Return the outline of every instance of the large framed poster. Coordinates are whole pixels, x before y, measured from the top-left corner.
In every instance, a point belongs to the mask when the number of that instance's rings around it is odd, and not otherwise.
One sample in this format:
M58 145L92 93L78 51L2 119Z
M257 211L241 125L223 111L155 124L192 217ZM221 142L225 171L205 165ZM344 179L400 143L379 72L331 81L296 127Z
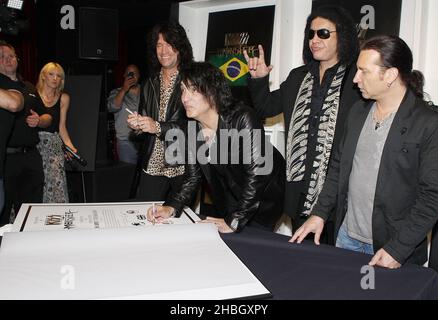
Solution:
M243 50L247 50L250 55L258 55L258 43L264 47L266 62L269 63L271 55L274 23L275 5L259 7L233 10L209 13L208 26L205 61L208 61L220 69L228 80L234 96L241 100L247 101L249 95L246 86L246 82L249 72L245 59L243 55Z

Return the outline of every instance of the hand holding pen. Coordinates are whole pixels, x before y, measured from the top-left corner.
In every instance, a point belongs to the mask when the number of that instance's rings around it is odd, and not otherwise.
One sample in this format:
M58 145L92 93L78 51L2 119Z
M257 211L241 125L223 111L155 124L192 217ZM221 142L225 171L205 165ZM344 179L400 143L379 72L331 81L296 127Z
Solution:
M157 213L157 209L156 208L155 203L153 203L152 210L152 224L155 225L156 221L155 214Z
M128 126L134 130L140 130L139 125L139 117L142 117L136 112L134 112L127 108L124 108L125 111L129 113L127 120Z
M126 111L131 114L128 117L128 124L132 129L141 131L147 133L155 134L159 131L157 131L156 121L150 117L146 116L142 116L137 113L125 108Z
M173 207L168 206L156 205L154 202L153 205L148 209L147 216L148 221L149 221L153 224L158 223L162 223L163 221L172 217L175 210Z

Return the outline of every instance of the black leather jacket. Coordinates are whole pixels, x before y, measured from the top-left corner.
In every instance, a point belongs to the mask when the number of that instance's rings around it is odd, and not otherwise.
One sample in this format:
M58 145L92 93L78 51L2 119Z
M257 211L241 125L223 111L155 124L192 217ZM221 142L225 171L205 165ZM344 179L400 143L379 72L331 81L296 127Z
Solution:
M185 125L184 124L187 120L181 100L180 78L178 75L173 92L169 100L166 113L165 121L161 122L160 121L161 133L158 137L159 139L164 141L167 131L174 128L178 128ZM160 97L160 85L159 74L154 77L148 79L143 83L140 99L139 113L150 117L157 121L159 117ZM142 134L144 140L140 155L141 155L142 168L148 162L154 147L155 140L158 136L154 134ZM165 142L165 146L167 146L168 142Z
M243 105L236 105L230 114L219 116L218 129L216 133L216 142L210 149L217 148L217 163L213 160L209 163L202 163L199 158L199 152L205 151L204 141L197 141L195 149L188 146L188 158L195 164L186 164L186 171L185 180L180 191L169 195L165 205L174 207L178 216L185 205L189 205L201 182L202 173L210 185L214 205L225 221L233 230L239 231L252 220L272 230L283 212L285 163L281 154L265 138L263 126L253 110ZM246 130L252 134L257 131L263 139L256 140L250 147L241 139L236 139L239 134ZM273 170L264 170L266 163L259 162L264 156L270 162ZM237 164L232 162L233 158L238 156L239 160ZM251 156L249 161L243 161L247 155ZM196 123L196 133L201 129ZM230 135L230 129L238 129ZM197 122L190 122L188 126L192 125ZM191 131L186 129L186 133Z
M176 80L174 89L168 103L166 114L165 121L160 121L161 133L158 137L160 140L164 140L168 130L175 128L184 127L184 124L187 120L181 100L180 75ZM160 84L159 73L155 76L147 79L142 83L142 90L140 95L139 114L146 115L158 121L159 117L160 99ZM151 156L157 136L154 134L144 133L134 138L140 145L136 171L131 185L130 196L131 200L136 197L137 189L141 174L142 169L146 167ZM169 143L165 141L165 149ZM172 166L166 163L165 166Z

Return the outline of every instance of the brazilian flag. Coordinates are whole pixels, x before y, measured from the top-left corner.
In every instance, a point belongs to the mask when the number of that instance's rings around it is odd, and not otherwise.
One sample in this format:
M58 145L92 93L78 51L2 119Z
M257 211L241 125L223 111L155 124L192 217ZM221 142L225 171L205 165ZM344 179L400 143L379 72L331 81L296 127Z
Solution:
M209 62L220 69L229 81L231 86L246 86L247 82L247 74L249 70L243 55L214 55L209 58Z

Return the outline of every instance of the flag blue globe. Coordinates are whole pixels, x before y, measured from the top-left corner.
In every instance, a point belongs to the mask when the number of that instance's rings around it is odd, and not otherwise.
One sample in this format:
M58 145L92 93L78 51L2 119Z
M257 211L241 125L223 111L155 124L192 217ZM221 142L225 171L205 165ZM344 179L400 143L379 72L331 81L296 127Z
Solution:
M241 70L241 64L236 61L232 61L228 64L227 69L227 73L230 78L235 78L240 74Z

